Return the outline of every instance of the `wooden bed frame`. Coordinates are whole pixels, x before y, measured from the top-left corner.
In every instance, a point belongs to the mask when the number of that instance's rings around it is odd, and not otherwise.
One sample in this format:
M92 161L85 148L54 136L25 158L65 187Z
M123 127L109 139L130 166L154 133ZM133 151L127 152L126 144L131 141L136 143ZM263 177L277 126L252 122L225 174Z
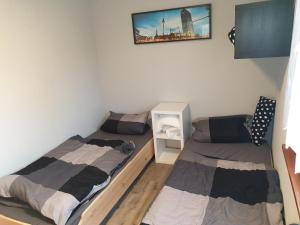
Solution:
M112 181L93 201L86 209L81 216L80 220L79 225L99 225L105 218L114 206L120 199L134 181L154 156L154 150L153 139L150 139L139 152L121 171ZM19 221L0 215L0 225L32 225L30 224Z

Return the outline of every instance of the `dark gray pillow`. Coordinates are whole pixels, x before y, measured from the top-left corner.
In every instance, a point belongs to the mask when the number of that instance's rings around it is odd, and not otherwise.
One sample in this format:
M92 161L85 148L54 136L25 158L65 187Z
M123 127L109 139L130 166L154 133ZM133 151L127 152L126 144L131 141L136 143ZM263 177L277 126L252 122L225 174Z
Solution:
M147 112L140 114L130 114L116 113L111 111L109 116L108 118L101 127L101 130L111 133L120 134L136 135L136 134L140 135L145 133L148 127L147 122L149 112Z
M246 119L250 116L246 115L234 115L230 116L214 117L196 119L193 123L195 130L193 134L193 139L199 142L208 143L233 143L250 142L251 140L250 135L248 130L245 126Z

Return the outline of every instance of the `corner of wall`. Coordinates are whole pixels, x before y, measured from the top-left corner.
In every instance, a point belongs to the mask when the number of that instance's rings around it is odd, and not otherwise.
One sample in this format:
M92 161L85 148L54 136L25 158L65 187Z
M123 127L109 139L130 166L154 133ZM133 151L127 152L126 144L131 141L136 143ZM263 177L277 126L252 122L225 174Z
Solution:
M280 183L283 195L286 224L299 223L300 221L294 196L287 168L282 150L283 138L283 124L284 104L285 96L286 82L287 76L285 73L285 77L280 91L277 98L277 106L275 118L273 137L273 144L272 148L273 150L273 157L275 169L278 171L280 179Z

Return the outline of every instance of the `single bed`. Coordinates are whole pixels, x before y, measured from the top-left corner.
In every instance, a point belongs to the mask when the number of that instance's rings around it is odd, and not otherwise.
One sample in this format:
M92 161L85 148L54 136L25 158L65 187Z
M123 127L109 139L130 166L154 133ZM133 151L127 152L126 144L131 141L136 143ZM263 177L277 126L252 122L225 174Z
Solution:
M150 129L143 135L124 135L107 133L100 130L90 136L85 140L98 139L103 139L114 140L118 139L126 141L132 141L136 144L136 149L124 166L114 174L110 183L106 188L96 195L86 203L77 208L73 213L66 224L69 225L99 225L104 220L106 216L138 176L152 158L154 154L153 147L152 131ZM0 200L0 224L18 225L22 224L39 225L53 225L54 223L50 220L42 216L37 212L36 212L27 205L17 201L9 201L2 198Z
M252 225L283 225L281 212L283 207L278 175L272 166L271 149L269 145L265 144L259 147L251 143L200 143L190 138L186 144L176 163L172 172L167 180L165 185L143 219L141 225L239 225L243 224Z

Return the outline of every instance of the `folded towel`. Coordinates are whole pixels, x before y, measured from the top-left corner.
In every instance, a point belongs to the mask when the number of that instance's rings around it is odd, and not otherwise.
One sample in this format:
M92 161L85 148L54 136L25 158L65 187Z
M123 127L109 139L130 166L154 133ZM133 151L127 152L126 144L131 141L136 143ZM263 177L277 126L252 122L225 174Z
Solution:
M168 138L173 138L177 136L180 136L180 129L179 129L175 127L171 127L166 130L166 134Z
M168 115L162 115L164 116L160 116L160 118L158 120L158 128L160 131L162 127L165 126L170 126L178 128L180 128L180 124L178 116Z

